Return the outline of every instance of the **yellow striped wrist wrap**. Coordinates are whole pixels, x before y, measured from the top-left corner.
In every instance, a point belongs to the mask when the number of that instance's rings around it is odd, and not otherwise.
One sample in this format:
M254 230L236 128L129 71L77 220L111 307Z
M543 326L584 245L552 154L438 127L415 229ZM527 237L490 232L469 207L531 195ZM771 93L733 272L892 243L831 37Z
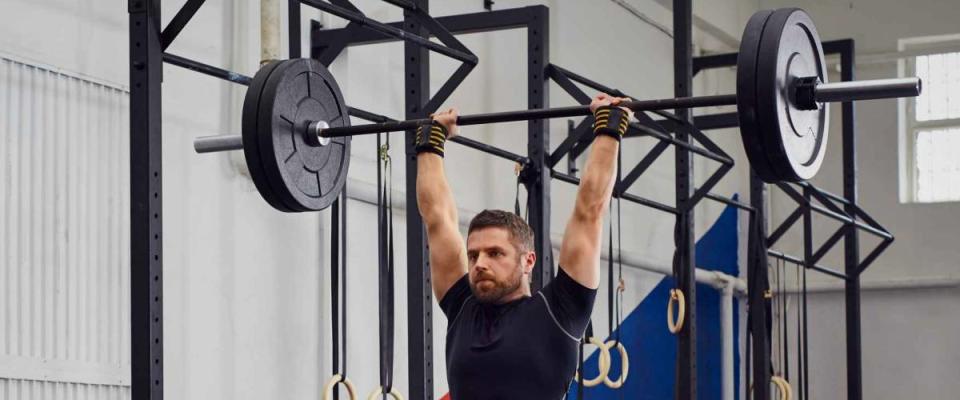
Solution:
M444 127L435 121L431 123L421 125L416 129L415 150L417 154L424 152L431 152L444 157L444 145L446 141L447 131Z
M595 119L593 129L596 135L604 134L613 137L619 141L626 132L629 124L629 117L628 113L619 107L609 105L598 108L594 113Z

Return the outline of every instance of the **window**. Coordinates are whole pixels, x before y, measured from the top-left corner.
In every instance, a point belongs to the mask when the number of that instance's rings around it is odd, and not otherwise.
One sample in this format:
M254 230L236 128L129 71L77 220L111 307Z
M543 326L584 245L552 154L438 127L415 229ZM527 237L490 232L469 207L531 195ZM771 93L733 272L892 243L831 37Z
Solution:
M901 130L904 146L902 152L901 201L922 203L935 202L960 201L960 50L954 46L950 51L922 51L923 48L943 49L944 46L930 47L933 43L946 41L942 36L938 38L919 38L902 40L900 45L902 54L912 54L901 61L901 70L906 76L917 75L923 82L923 93L919 97L901 101ZM952 38L951 42L956 42L957 38Z

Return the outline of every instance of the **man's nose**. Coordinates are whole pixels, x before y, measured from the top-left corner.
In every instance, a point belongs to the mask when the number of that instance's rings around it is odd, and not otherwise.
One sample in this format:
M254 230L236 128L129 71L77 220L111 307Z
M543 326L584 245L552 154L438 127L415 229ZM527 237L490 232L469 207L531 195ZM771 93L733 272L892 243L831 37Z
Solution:
M484 255L479 255L476 260L474 267L479 270L477 271L484 272L489 271L489 267L486 263L487 259Z

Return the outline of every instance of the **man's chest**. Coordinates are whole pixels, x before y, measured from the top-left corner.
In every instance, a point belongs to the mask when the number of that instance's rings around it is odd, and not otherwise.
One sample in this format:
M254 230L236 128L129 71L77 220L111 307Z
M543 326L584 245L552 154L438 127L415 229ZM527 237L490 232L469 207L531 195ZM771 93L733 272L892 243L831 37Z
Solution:
M479 373L485 376L498 375L500 379L510 380L514 377L522 377L529 382L543 381L553 381L575 368L577 343L565 335L557 328L544 307L538 307L532 302L501 313L492 313L480 307L466 307L447 333L447 366L450 377L469 377Z

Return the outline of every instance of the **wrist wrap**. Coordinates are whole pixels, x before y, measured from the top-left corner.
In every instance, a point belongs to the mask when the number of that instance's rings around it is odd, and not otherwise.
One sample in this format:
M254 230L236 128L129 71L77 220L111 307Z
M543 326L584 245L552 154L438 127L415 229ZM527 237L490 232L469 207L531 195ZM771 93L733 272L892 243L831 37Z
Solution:
M447 136L447 130L441 125L435 121L418 126L416 133L415 146L415 150L417 154L424 152L431 152L443 157L444 155L444 146Z
M603 134L614 138L619 141L626 132L629 124L629 116L627 112L619 107L609 105L600 107L594 112L595 121L593 128L595 135Z

